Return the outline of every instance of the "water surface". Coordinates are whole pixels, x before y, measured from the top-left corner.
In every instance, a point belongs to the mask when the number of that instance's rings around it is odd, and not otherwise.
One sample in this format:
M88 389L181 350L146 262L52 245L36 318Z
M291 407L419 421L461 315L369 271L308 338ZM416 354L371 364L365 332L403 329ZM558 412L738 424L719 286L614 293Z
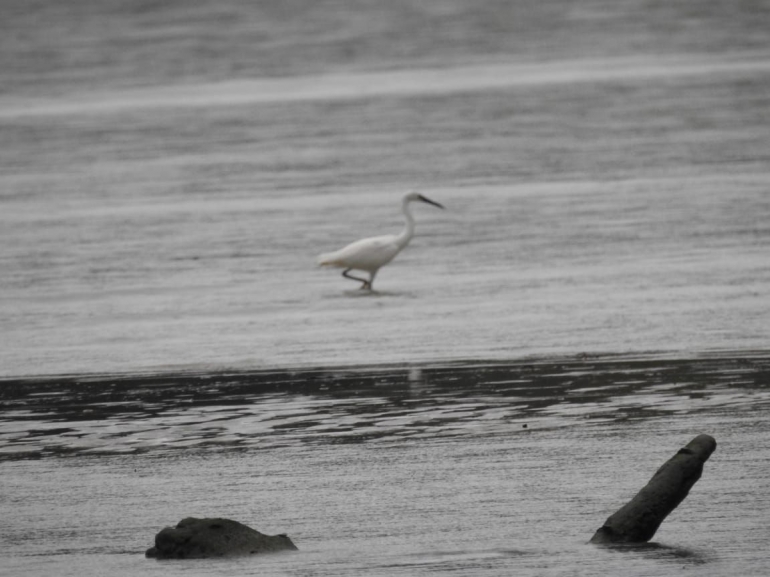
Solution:
M5 568L15 575L183 574L380 575L476 574L481 575L668 574L686 569L700 575L762 575L770 568L760 546L767 539L767 409L770 402L770 362L765 354L693 359L565 358L516 363L494 363L232 374L81 378L2 382L0 445L3 473ZM650 547L622 550L602 549L586 543L605 518L632 496L665 460L700 432L715 436L719 445L689 497L662 526ZM229 516L268 533L289 532L301 553L231 561L159 562L142 557L155 532L188 516Z
M352 575L766 575L768 344L770 277L770 128L770 13L765 2L691 5L620 1L264 2L7 1L0 21L0 488L2 572L12 575ZM610 551L585 544L602 521L636 492L664 460L700 432L716 436L719 446L691 495L663 526L650 547ZM159 529L190 515L232 517L268 533L289 532L300 554L221 562L157 563L141 556ZM416 206L417 237L377 278L376 293L362 293L335 271L316 269L314 256L364 236L400 230L399 197L415 189L448 206L445 212Z

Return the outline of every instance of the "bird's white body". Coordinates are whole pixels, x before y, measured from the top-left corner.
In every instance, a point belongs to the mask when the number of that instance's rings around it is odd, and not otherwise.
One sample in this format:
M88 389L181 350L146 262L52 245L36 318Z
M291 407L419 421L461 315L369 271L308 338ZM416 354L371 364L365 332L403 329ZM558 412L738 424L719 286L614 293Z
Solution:
M405 248L414 235L415 223L408 206L411 201L422 201L443 208L440 204L430 200L417 193L409 193L402 198L402 209L406 222L404 230L399 235L385 235L367 238L356 241L339 250L320 255L318 261L320 265L344 268L343 276L363 282L362 289L371 289L374 278L381 267L391 262L399 252ZM368 272L370 276L369 280L362 279L348 274L349 270L359 270Z
M399 244L397 235L384 235L375 237L367 238L356 241L337 251L323 254L319 258L320 264L324 266L333 266L365 271L370 273L389 263L402 249L405 245Z

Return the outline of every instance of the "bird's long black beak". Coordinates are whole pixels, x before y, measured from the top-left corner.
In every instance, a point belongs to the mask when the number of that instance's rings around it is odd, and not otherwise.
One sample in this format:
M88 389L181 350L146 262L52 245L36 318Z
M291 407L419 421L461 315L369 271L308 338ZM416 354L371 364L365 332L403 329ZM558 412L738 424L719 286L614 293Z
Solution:
M419 199L424 202L435 206L442 209L445 209L445 207L439 203L429 199L426 197L420 194Z

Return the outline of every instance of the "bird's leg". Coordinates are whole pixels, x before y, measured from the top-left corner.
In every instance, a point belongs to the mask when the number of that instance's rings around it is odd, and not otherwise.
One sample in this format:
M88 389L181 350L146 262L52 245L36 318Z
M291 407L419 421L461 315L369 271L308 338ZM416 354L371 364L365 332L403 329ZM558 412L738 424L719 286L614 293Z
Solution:
M348 274L352 269L348 268L342 272L342 276L346 277L346 278L358 281L363 283L361 289L371 289L371 283L365 279Z
M373 290L373 282L377 272L377 270L373 270L375 271L370 272L370 276L369 281L361 288L368 288L370 291Z

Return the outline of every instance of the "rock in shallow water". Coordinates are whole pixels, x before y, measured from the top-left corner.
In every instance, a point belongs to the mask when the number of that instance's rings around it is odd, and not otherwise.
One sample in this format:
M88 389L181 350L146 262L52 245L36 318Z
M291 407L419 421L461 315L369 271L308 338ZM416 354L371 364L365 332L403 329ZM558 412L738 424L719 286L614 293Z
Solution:
M155 536L155 546L146 551L146 557L161 559L186 559L237 556L293 550L298 549L287 536L282 534L274 536L265 535L247 526L233 520L218 518L208 518L200 519L191 517L180 521L175 528L169 527L163 529Z

